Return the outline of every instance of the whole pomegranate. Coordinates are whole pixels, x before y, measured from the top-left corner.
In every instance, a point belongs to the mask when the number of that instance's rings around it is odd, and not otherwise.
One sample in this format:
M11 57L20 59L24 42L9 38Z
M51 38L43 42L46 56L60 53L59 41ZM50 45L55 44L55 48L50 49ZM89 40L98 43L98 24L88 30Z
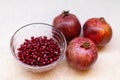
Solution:
M109 41L110 43L110 41L112 37L112 30L111 26L107 23L103 17L99 18L92 18L87 20L83 27L83 33L84 37L86 37L90 39L99 47L105 46Z
M63 12L59 15L54 18L53 22L53 26L61 30L65 36L67 41L69 41L73 39L74 38L79 36L81 31L81 25L77 17L73 14L69 13L69 11L65 11Z
M73 41L72 39L68 45L66 53L66 58L68 63L73 67L80 70L86 70L90 68L96 61L98 56L98 51L96 46L93 41L89 40L91 39L80 37L76 37L78 38L74 38Z

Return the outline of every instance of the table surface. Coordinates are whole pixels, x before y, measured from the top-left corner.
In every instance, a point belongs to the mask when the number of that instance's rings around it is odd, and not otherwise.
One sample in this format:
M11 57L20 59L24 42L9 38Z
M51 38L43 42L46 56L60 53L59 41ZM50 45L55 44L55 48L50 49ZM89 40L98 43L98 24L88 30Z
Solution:
M119 12L120 6L120 1L118 0L113 0L115 1L109 0L59 0L0 0L0 50L0 80L120 80L120 62L119 64L120 58L120 46L119 48L120 42L120 36L119 38L120 32L120 10ZM82 26L87 19L94 17L105 17L106 21L112 26L113 32L113 36L111 42L103 48L99 50L99 54L97 62L96 62L90 70L86 71L79 71L73 68L68 65L65 59L64 59L53 69L47 72L43 73L33 73L26 70L21 67L15 60L11 53L10 48L10 39L14 32L20 27L29 23L38 22L42 22L50 24L52 24L54 17L61 13L64 10L68 10L72 13L73 13L78 17L80 21Z

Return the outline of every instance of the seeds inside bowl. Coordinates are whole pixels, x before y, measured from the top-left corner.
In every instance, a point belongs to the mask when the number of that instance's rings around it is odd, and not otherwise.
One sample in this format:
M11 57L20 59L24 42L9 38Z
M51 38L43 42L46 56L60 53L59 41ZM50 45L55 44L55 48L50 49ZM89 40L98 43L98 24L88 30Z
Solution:
M34 37L33 35L30 40L26 39L25 40L23 44L22 43L18 49L18 59L24 63L29 64L27 65L38 66L42 66L50 64L59 59L60 54L61 50L60 52L60 48L58 44L58 43L51 38L49 39L45 36Z

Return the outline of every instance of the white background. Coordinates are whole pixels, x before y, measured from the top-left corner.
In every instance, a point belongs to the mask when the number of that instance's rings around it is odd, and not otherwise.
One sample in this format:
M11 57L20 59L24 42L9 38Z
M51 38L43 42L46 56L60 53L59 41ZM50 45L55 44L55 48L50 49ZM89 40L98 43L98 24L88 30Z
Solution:
M120 80L120 30L120 1L118 0L68 0L0 0L0 80ZM52 70L48 72L39 74L29 72L24 69L18 64L17 64L10 51L10 39L14 32L20 27L29 23L38 22L42 22L46 23L51 24L55 16L59 15L63 10L68 10L72 13L76 15L80 21L82 26L87 19L94 17L104 17L106 20L111 26L113 30L113 36L111 42L103 48L104 49L99 50L99 56L97 61L94 66L90 70L86 71L78 71L72 68L67 64L66 60L64 60Z

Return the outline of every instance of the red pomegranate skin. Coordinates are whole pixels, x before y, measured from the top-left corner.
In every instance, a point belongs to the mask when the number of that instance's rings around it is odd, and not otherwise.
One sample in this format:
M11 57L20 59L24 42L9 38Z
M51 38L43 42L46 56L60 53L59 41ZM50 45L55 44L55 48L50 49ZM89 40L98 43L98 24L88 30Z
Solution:
M66 55L67 62L73 67L79 70L88 70L96 61L98 57L98 50L96 46L93 41L89 40L91 39L80 37L76 37L78 38L73 38L75 39L71 40L67 48Z
M81 25L78 19L75 15L70 13L66 11L64 11L64 12L54 18L53 22L53 26L54 26L62 31L62 32L65 36L67 41L69 41L73 39L74 38L79 36L81 31Z
M100 18L91 18L87 20L83 27L83 33L84 37L86 37L92 40L98 47L102 47L109 43L112 37L112 29L110 25L109 26L108 21L107 23L103 17Z

